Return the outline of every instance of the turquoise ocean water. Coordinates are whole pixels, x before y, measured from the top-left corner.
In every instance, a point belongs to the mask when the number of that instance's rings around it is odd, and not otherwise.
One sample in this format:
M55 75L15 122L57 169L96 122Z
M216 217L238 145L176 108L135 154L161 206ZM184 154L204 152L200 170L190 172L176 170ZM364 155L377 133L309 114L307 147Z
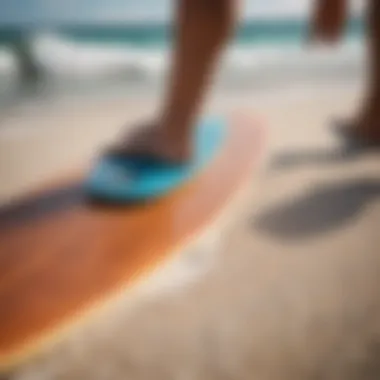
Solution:
M84 43L107 44L127 44L139 47L149 47L166 46L173 38L173 29L170 25L161 23L151 23L147 24L129 24L124 25L120 24L89 25L62 25L39 27L41 28L29 27L18 28L16 27L0 27L0 44L5 44L19 37L21 33L45 30L49 30L59 35L63 38ZM306 20L294 19L276 20L254 20L242 22L237 30L234 40L235 43L248 45L263 44L296 43L302 43L308 31L308 24ZM347 26L346 31L348 37L352 37L359 36L363 30L363 25L361 19L357 18L351 20Z

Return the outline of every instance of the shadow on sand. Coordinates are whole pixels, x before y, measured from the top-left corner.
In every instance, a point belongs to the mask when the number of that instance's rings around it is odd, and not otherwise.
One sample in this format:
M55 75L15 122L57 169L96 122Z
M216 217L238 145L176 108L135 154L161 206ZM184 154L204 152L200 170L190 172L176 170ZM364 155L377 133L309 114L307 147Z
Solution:
M257 229L281 239L303 239L312 237L334 229L347 222L359 214L369 204L374 200L380 196L380 181L363 179L354 181L321 186L313 189L311 193L307 194L300 199L292 199L286 202L274 206L257 217L252 221L252 225Z

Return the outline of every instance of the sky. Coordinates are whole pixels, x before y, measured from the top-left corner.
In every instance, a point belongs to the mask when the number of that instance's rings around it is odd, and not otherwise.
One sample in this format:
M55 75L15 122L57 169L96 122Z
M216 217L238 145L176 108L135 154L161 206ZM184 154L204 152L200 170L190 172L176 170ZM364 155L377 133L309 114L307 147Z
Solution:
M20 23L45 21L72 22L103 22L128 21L132 22L145 21L156 21L169 20L172 15L173 5L176 0L0 0L0 24L11 23ZM242 4L242 12L243 18L303 17L307 14L314 0L240 0ZM352 0L356 8L360 0Z

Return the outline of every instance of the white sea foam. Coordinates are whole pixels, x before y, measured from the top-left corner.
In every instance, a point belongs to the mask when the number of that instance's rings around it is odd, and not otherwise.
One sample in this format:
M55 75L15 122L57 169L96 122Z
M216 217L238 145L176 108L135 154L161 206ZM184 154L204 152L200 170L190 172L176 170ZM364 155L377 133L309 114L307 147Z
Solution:
M33 51L39 63L45 70L57 75L73 75L88 76L119 72L139 72L147 76L157 75L164 69L166 61L165 50L150 50L138 48L128 45L116 45L82 44L62 39L53 35L41 35L36 37L33 43Z
M233 45L226 53L221 70L224 83L235 86L251 86L264 87L272 84L276 86L283 83L292 83L300 78L306 79L323 77L327 78L340 77L349 79L362 72L364 59L363 48L359 41L349 41L338 47L328 48L323 46L315 47L300 46L295 43L291 44L258 44ZM153 83L163 77L167 70L169 59L169 52L167 48L161 47L138 47L131 45L87 44L67 40L52 34L42 34L35 37L32 42L32 51L36 61L46 73L60 83L80 83L87 80L91 82L101 78L103 86L108 77L123 85L130 80L138 83L142 81L146 84ZM15 58L8 50L2 49L0 53L0 74L2 78L8 78L10 73L14 73L17 67Z

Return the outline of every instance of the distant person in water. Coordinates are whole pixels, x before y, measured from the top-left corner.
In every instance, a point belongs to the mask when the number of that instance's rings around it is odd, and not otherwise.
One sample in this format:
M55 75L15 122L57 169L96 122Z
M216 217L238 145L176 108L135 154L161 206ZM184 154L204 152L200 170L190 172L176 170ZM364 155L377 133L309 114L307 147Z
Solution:
M32 54L30 42L28 38L27 34L21 33L13 40L11 47L14 53L17 58L21 76L21 83L31 83L33 84L41 78L41 73L37 64L36 64Z
M114 150L119 154L134 153L152 156L172 162L186 162L192 153L191 136L198 119L207 90L207 85L211 80L220 56L235 28L238 2L234 0L178 0L176 18L176 42L167 96L160 114L154 122L139 129L131 139L123 139ZM363 110L347 131L358 140L380 144L380 63L380 0L368 0L368 13L370 56L371 63L368 94ZM311 28L311 41L337 42L341 36L348 12L348 0L317 0Z

